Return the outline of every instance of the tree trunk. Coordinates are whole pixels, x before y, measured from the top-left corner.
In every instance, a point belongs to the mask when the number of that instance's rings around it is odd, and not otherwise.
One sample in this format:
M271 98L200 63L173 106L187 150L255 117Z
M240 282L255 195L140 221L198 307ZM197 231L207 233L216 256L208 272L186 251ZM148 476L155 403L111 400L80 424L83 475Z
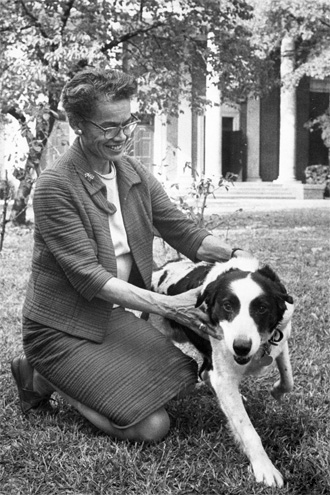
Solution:
M17 192L15 196L13 207L12 207L10 220L12 221L14 225L26 225L26 216L28 200L29 196L31 192L34 181L31 175L31 171L26 169L15 169L14 175L20 182Z
M28 199L32 189L35 180L34 175L40 176L40 161L42 154L47 142L55 121L55 112L51 110L47 112L41 113L36 122L36 138L32 133L26 121L25 115L17 108L8 108L6 113L8 113L18 120L21 128L21 135L26 138L29 148L29 152L25 168L15 168L13 175L20 183L15 197L10 220L16 225L22 225L26 224L26 214Z

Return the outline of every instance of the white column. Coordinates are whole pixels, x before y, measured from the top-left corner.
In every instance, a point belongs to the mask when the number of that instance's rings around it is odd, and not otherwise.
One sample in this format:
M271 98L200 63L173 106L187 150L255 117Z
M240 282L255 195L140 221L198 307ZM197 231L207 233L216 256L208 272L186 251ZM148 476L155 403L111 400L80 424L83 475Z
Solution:
M280 109L280 145L279 168L279 175L276 182L283 183L295 182L296 140L296 91L294 86L286 85L286 78L293 72L295 63L295 43L293 38L287 36L282 40L281 51L281 79L282 83Z
M205 171L205 175L220 177L222 174L222 131L221 106L221 94L219 89L216 85L216 77L207 76L206 85L206 99L210 101L211 105L206 107L205 114L205 138L204 147L205 151L204 155L205 159L204 165ZM214 44L213 35L209 34L207 42L209 50L213 56L219 56L218 52ZM208 63L208 73L212 75L212 67L210 63Z
M185 183L185 182L190 183L191 181L191 168L186 167L186 163L191 165L192 158L191 154L192 144L191 134L192 122L191 109L187 100L182 100L180 104L180 113L178 119L178 141L177 160L178 166L177 173L178 181Z
M3 122L0 122L0 179L4 179L5 177L5 126Z
M166 159L167 135L166 117L163 115L155 115L154 126L154 144L153 161L160 169Z
M261 181L260 174L260 98L252 98L247 101L247 174L246 182L254 182Z
M206 98L212 102L212 105L207 107L205 113L205 175L209 177L213 175L219 177L222 175L221 153L222 144L221 103L220 92L218 88L213 85L212 81L208 81L206 93Z
M205 122L204 124L205 119L204 115L199 115L197 118L197 137L198 141L197 148L197 171L199 175L199 177L201 177L204 171L205 162L204 164L205 156Z

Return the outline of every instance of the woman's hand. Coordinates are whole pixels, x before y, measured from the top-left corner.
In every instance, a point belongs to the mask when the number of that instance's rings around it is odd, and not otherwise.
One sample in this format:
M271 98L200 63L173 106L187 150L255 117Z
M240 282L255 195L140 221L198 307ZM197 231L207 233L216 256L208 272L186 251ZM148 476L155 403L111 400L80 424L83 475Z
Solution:
M138 311L148 313L153 313L173 320L181 324L190 328L199 335L206 339L210 336L222 340L222 332L219 326L215 327L210 322L208 315L199 308L195 308L197 298L201 291L201 287L173 296L158 293L142 289L122 280L112 277L103 287L98 294L101 299Z
M210 321L208 315L200 309L195 307L197 298L201 291L201 287L173 296L169 296L169 304L167 311L166 317L175 321L189 328L202 337L206 339L210 336L219 340L223 338L222 332L219 326L213 326Z
M243 258L252 259L256 257L251 253L242 249L237 248L233 254L232 257L235 258Z

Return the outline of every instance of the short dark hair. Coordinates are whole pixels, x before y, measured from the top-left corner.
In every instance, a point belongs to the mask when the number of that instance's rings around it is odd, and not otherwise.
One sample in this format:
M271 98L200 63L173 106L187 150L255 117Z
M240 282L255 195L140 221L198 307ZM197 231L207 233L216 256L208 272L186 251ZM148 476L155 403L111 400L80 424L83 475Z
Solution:
M115 100L129 99L135 94L137 86L136 80L132 76L120 71L112 69L104 70L89 68L81 71L74 76L64 87L62 93L62 104L68 116L69 122L73 127L84 118L90 117L95 107L95 102L99 101L103 98Z

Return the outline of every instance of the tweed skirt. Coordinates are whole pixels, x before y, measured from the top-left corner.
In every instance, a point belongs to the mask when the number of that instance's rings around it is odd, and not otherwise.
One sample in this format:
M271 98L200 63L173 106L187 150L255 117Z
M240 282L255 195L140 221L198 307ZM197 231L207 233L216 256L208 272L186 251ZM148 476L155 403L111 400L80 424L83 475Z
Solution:
M111 325L103 342L99 344L88 340L77 338L27 319L23 320L23 346L27 359L36 370L60 390L106 417L116 425L123 428L133 425L140 421L162 406L186 388L194 385L197 380L197 364L193 359L184 354L148 322L121 308L117 308L112 311Z

